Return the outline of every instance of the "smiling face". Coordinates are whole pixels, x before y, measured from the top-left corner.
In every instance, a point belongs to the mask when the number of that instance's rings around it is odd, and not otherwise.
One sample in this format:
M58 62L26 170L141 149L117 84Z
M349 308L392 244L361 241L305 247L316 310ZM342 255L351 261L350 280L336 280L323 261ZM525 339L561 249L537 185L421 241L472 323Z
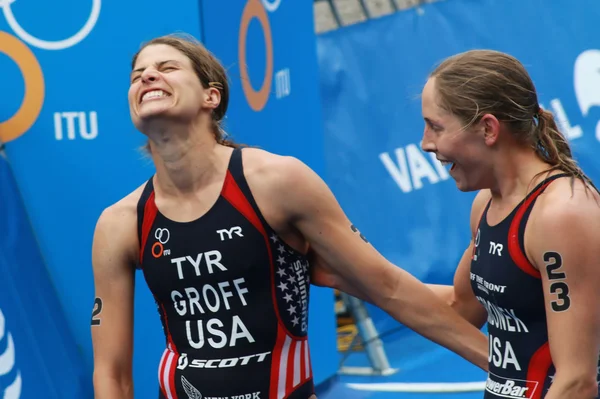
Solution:
M422 112L426 123L422 146L424 151L434 152L438 159L453 163L450 173L461 191L470 191L497 186L497 173L507 166L506 159L517 150L532 151L544 161L545 157L539 150L539 144L543 139L550 150L554 146L552 138L548 139L548 124L544 122L547 118L540 121L538 113L540 108L535 87L526 69L516 58L508 54L492 50L470 50L444 59L431 74L422 92ZM520 165L510 165L516 168Z
M491 170L491 157L488 138L486 138L485 121L483 120L468 127L456 116L447 111L440 106L439 96L435 86L435 78L430 78L425 86L422 95L422 112L425 124L422 142L422 147L424 151L435 153L438 160L450 167L450 174L456 182L458 188L462 191L471 191L483 188Z
M140 131L144 131L148 124L157 119L182 122L195 120L203 108L206 91L197 75L189 58L175 48L165 44L153 44L144 48L138 55L133 68L128 96L131 117L134 124Z

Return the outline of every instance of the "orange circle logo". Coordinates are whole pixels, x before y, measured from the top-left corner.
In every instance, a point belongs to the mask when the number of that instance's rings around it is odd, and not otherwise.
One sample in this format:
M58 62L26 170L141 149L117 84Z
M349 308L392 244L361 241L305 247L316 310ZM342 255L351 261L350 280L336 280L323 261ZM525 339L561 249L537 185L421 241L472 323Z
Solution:
M267 103L270 93L273 76L273 47L271 29L267 13L261 1L262 0L248 0L244 8L240 25L238 45L238 52L239 64L242 86L245 96L250 107L255 111L261 111ZM248 28L252 18L256 18L260 23L264 35L266 54L266 66L263 81L260 90L256 91L252 86L249 76L246 63L246 52Z
M43 106L45 90L43 73L40 64L30 48L17 38L5 32L0 31L0 52L4 53L15 62L21 71L25 85L25 94L22 102L17 112L5 122L0 122L0 140L6 143L19 137L31 128L37 119Z
M163 245L159 242L155 242L152 247L151 250L152 254L155 258L159 258L163 255L164 249Z

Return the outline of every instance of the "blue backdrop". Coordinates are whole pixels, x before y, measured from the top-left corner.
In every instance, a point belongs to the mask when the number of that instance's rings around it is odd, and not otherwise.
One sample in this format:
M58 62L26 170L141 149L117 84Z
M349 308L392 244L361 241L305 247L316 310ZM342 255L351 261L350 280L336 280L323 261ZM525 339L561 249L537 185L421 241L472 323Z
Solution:
M83 374L91 384L92 356L90 320L93 303L93 278L91 264L91 245L95 223L102 210L144 183L155 169L138 149L146 139L134 129L130 120L127 99L131 58L143 42L157 36L180 31L189 33L206 42L229 70L232 86L227 128L236 140L301 158L320 173L324 169L315 41L311 2L265 1L266 8L260 0L208 1L184 0L171 7L158 0L134 0L127 3L96 0L76 1L59 0L52 2L0 2L0 63L6 100L0 105L0 136L6 143L6 150L51 278L66 316L65 327L72 331L74 348L80 350L85 363ZM155 303L139 273L136 281L134 373L136 398L155 397L157 392L157 367L165 344ZM311 305L311 343L316 381L320 382L335 373L335 323L332 290L314 289ZM246 63L239 62L240 25L245 7L251 7L247 14ZM272 67L266 68L266 45L259 23L261 19L271 30ZM265 88L258 100L244 92L240 81L242 63L248 72L245 81L258 92L264 79ZM39 354L51 366L51 352ZM62 392L64 399L86 397ZM297 113L299 107L305 108L305 116Z
M27 2L0 2L0 65L5 99L0 105L0 133L48 272L50 283L39 282L50 299L55 293L59 300L45 310L58 325L48 329L22 327L46 320L27 307L22 307L2 284L10 284L13 293L19 283L0 280L0 307L6 320L4 334L0 339L0 354L8 353L8 331L14 336L16 360L9 373L0 376L0 390L13 383L20 369L25 399L41 396L35 387L58 382L62 372L72 377L74 391L60 392L61 398L82 398L91 381L92 354L89 325L93 301L93 288L90 249L94 225L101 211L143 183L154 170L137 149L145 140L130 123L126 96L131 57L144 40L175 31L185 31L203 39L228 68L232 84L231 108L225 125L236 140L299 157L325 177L349 216L386 257L428 282L450 282L457 261L469 240L468 219L471 194L459 193L443 168L418 148L422 130L419 94L429 72L443 57L472 48L492 48L512 53L527 65L540 92L543 105L555 113L568 133L578 159L592 178L599 179L600 165L594 158L600 135L600 50L598 21L600 6L596 1L538 0L445 0L318 36L315 49L312 3L282 0L179 1L176 7L154 0L122 2L81 1ZM140 275L136 284L135 380L138 399L156 396L156 369L164 340L153 301ZM311 343L317 381L334 374L337 364L331 290L315 289L311 309ZM372 309L382 331L396 324ZM53 339L53 345L30 346L43 339ZM18 250L26 260L33 246ZM74 347L67 350L71 332ZM57 360L64 370L53 368ZM34 276L44 280L42 271Z
M419 150L424 124L421 114L420 92L434 66L447 56L475 48L487 48L508 52L522 61L530 72L538 90L542 105L553 112L570 138L577 159L593 179L600 180L600 164L597 160L600 135L600 35L600 3L593 0L579 0L576 7L568 0L545 1L541 0L449 0L430 4L320 35L317 40L323 110L327 179L345 210L370 241L390 260L425 281L450 284L459 259L469 243L469 212L474 193L461 193L445 169L430 155ZM371 307L380 330L389 330L398 324Z
M5 399L34 398L62 399L87 397L91 388L83 358L74 343L73 336L68 326L55 289L51 282L29 222L8 163L0 155L0 229L1 233L0 248L0 397Z

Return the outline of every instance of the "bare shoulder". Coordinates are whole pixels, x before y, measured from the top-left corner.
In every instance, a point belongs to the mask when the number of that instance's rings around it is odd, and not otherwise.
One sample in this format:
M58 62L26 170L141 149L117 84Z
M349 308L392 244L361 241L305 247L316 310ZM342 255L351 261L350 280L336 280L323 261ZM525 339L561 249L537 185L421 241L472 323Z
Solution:
M591 187L586 188L581 180L573 180L569 178L560 178L551 183L538 198L531 212L525 233L525 243L527 256L540 268L544 265L543 254L549 251L561 253L565 257L569 257L572 263L584 265L584 259L596 259L600 254L600 246L596 245L600 233L600 195Z
M106 227L114 225L122 225L124 228L133 222L134 226L137 222L137 205L144 187L144 184L120 200L104 209L98 220L98 225L102 227Z
M137 204L143 190L144 184L120 200L104 209L100 215L96 224L93 247L94 257L110 252L117 251L123 255L127 261L136 262L138 251L137 224Z
M285 229L287 224L294 224L298 219L318 213L336 206L337 202L328 187L320 176L301 160L292 156L283 156L256 149L245 149L243 159L245 177L259 206L269 204L263 208L263 213L268 213L265 217L273 223L273 227Z
M243 158L244 172L246 177L254 178L258 175L262 179L267 179L272 183L280 183L285 181L292 177L300 177L304 174L312 172L309 167L297 158L290 156L279 155L261 149L253 148L247 148L243 150Z
M592 226L596 226L600 227L600 194L592 187L586 187L580 179L560 178L551 183L539 198L532 212L531 219L537 230L538 228L544 231L552 231L547 229L562 227L570 229L576 229L578 224L582 224L578 227Z
M253 192L260 191L261 193L274 196L274 200L280 201L284 201L291 196L301 192L307 193L307 191L314 192L314 187L309 186L316 184L323 184L321 179L312 169L299 159L292 156L286 156L274 154L260 149L249 148L243 150L243 163L245 176Z

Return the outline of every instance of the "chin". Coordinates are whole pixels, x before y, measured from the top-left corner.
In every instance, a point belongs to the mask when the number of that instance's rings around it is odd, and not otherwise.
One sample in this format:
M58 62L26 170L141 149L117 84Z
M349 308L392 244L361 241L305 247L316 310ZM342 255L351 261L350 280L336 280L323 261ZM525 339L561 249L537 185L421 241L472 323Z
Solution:
M457 183L457 187L459 191L464 192L471 192L477 190L466 186L462 186L458 184Z
M471 192L480 190L481 189L473 185L469 185L469 184L463 181L454 180L459 191L464 192Z
M176 113L172 106L167 106L162 105L158 106L148 107L144 109L138 110L137 117L138 123L142 125L149 124L147 123L167 122L175 120L180 119L180 115Z
M171 105L163 104L147 104L138 109L138 116L140 120L145 120L159 118L168 116L171 112Z

